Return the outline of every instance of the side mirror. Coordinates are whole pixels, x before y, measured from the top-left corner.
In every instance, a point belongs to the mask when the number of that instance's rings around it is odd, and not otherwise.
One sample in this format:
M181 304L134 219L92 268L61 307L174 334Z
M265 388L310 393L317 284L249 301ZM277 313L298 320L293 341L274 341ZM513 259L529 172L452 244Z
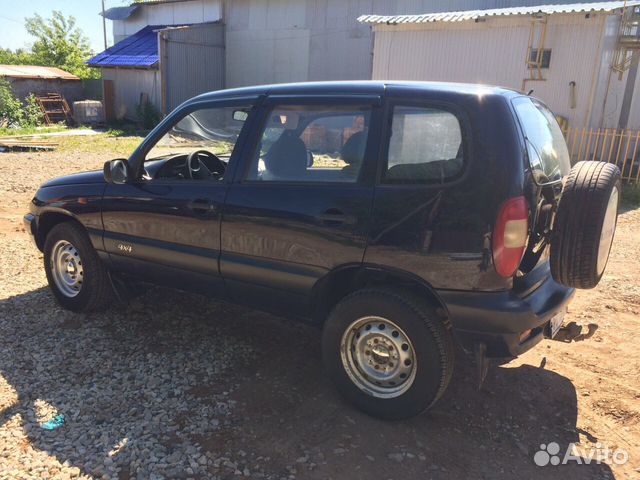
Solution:
M103 170L105 181L112 184L124 184L129 182L132 176L130 167L126 159L116 159L105 162Z

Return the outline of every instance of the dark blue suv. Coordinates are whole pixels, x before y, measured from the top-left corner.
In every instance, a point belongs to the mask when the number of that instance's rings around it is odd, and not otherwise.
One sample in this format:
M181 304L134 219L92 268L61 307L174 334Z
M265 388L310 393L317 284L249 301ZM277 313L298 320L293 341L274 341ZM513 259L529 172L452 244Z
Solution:
M475 354L481 379L489 357L515 357L558 331L575 288L595 287L604 271L615 229L620 187L619 172L612 164L579 161L572 170L563 136L551 112L538 100L511 90L477 85L389 82L325 82L243 88L203 94L181 105L150 133L130 158L107 161L103 172L82 173L48 181L38 191L24 220L43 256L49 284L60 305L78 312L105 308L134 281L157 283L227 299L277 313L312 320L323 325L323 354L326 368L342 394L367 413L384 418L405 418L429 408L443 393L453 372L455 342Z

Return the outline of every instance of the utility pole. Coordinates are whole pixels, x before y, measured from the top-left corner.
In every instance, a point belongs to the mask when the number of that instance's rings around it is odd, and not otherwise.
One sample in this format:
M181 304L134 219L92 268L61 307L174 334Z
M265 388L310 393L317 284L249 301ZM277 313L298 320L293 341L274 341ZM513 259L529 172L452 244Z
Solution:
M104 43L104 47L105 51L108 48L107 45L106 20L105 13L105 1L101 0L102 6L102 13L103 31Z

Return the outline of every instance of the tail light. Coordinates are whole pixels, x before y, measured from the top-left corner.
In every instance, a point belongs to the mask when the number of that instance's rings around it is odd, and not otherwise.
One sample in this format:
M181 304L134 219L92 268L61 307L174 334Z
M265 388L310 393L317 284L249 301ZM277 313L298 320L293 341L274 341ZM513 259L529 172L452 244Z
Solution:
M528 204L523 196L508 199L502 206L497 217L493 233L492 244L494 266L498 274L504 277L511 277L516 271L524 255L528 240Z

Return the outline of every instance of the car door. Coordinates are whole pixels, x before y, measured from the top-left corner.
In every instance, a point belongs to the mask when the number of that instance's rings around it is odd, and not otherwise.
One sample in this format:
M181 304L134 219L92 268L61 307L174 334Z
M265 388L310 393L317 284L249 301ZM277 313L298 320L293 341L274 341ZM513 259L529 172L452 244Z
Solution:
M104 244L113 268L133 274L150 281L213 294L221 293L222 281L219 274L220 226L222 208L248 120L255 98L230 100L195 104L172 116L173 120L143 143L145 176L137 181L126 184L109 184L105 190L102 215L104 230ZM202 149L214 154L226 164L225 173L215 172L219 165L205 154L198 154L197 166L206 166L190 173L186 160L188 154Z
M415 91L409 88L389 87L387 99L387 118L380 163L381 167L375 193L374 222L365 257L365 263L409 272L438 289L459 289L492 288L496 281L488 266L490 261L489 229L494 211L488 212L486 199L491 199L493 186L485 171L490 168L486 163L472 161L471 129L466 110L452 99L439 95L433 98L426 95L416 98Z
M317 281L333 269L343 265L361 264L364 255L368 231L370 227L378 132L380 127L380 98L376 96L306 97L271 96L264 101L252 137L253 150L245 155L228 194L223 215L221 242L221 271L228 289L237 300L275 311L306 315L309 308L309 295Z

